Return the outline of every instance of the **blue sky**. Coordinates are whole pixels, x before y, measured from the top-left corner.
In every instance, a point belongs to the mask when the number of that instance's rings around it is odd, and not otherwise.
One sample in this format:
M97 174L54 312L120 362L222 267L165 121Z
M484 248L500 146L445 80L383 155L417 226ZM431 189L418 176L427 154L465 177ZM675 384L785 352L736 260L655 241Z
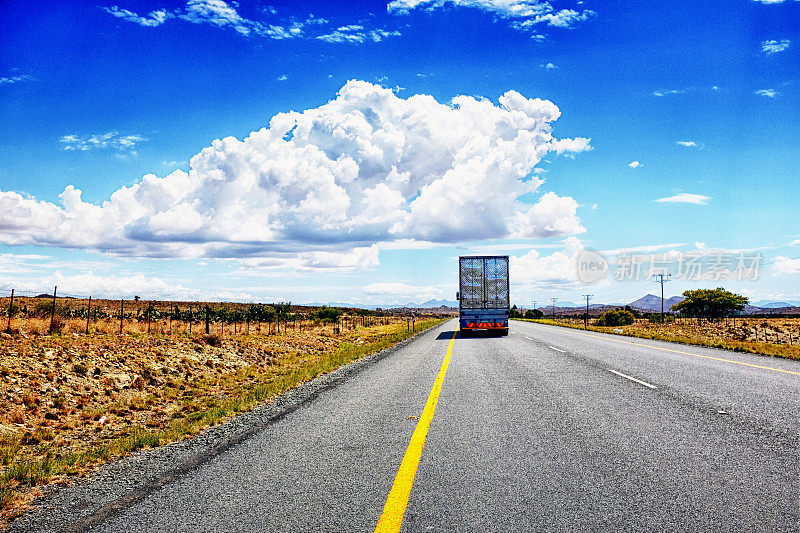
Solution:
M757 300L800 300L800 226L796 219L800 160L800 4L797 0L681 3L506 0L355 2L196 2L3 2L0 37L0 288L42 292L57 284L67 293L160 298L317 301L392 303L454 297L457 255L488 252L511 254L513 301L523 306L552 297L571 302L590 292L596 301L625 302L657 289L648 274L655 263L675 276L666 293L721 284ZM609 276L588 286L577 268L583 250L597 250L609 263ZM713 263L757 261L758 275L714 271ZM647 270L632 281L618 269L630 255ZM705 270L699 279L681 276L682 264L699 256Z

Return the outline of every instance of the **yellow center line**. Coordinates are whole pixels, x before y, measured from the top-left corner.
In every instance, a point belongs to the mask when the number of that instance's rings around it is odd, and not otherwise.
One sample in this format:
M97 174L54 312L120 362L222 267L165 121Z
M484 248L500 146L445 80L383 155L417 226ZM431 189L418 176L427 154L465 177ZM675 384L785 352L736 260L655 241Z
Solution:
M456 332L454 332L448 347L447 352L418 423L416 427L395 478L381 515L375 529L375 533L399 532L408 503L428 431L432 422L445 375L449 364L455 339Z
M634 345L664 351L687 355L724 362L773 371L795 375L800 375L800 372L786 370L765 366L742 362L728 359L704 355L666 348L645 344L624 340L613 339L603 335L588 334L575 331L571 333L585 336L598 338L610 341Z

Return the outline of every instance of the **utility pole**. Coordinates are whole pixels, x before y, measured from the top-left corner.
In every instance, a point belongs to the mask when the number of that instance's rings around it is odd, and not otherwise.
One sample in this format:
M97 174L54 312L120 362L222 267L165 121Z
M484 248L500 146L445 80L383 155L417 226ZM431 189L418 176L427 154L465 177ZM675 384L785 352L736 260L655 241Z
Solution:
M585 330L589 329L588 328L589 306L589 302L593 295L589 294L584 294L583 297L586 301L585 325Z
M660 282L661 288L661 312L662 324L665 324L664 301L664 283L671 281L671 274L666 275L662 273L663 274L653 274L654 281Z
M552 312L553 320L555 320L555 305L558 299L559 298L551 297L550 299L552 303Z

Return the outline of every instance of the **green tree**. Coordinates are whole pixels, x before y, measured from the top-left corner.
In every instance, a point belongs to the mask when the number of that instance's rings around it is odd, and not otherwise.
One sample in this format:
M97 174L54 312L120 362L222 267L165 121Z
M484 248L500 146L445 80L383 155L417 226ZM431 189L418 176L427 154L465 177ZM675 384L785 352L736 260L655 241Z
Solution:
M704 317L712 319L721 318L732 314L737 311L742 311L749 301L748 298L725 290L719 287L715 289L708 289L688 290L683 293L685 299L672 307L673 310L677 311L686 316Z
M524 317L527 319L539 319L543 318L544 314L541 310L537 309L531 309L526 311L525 312Z
M513 305L509 313L509 317L512 318L518 318L522 317L522 313L520 313L517 306Z

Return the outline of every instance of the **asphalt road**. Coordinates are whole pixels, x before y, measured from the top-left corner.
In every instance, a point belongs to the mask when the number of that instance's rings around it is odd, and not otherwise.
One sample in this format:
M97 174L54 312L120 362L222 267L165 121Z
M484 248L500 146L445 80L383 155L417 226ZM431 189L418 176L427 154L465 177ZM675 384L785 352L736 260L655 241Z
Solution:
M513 321L507 338L456 338L404 517L402 531L797 531L800 518L798 507L800 363L703 348L596 334ZM375 363L187 475L151 494L96 529L103 532L163 531L374 531L457 324L452 320Z

